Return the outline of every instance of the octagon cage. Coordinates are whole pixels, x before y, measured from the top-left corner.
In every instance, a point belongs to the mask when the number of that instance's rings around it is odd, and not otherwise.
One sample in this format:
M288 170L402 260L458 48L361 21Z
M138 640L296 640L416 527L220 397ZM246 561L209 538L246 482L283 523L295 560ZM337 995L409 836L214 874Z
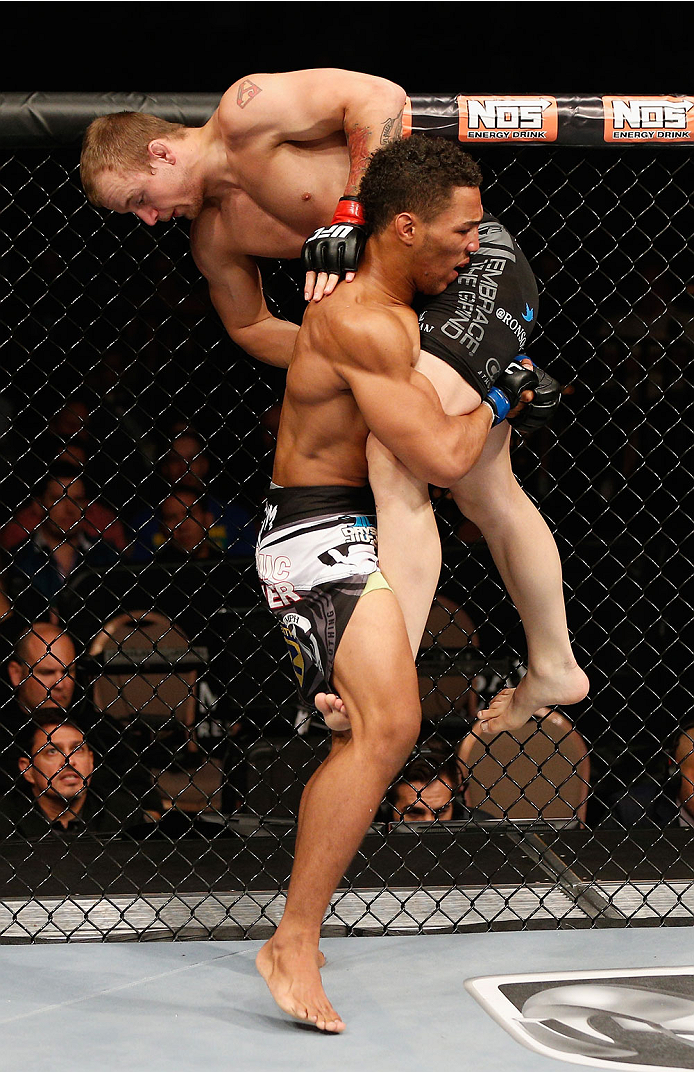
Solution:
M191 257L186 220L149 229L132 216L97 211L86 202L77 173L81 134L94 115L130 107L201 125L217 104L211 96L35 95L0 98L2 390L0 394L2 617L0 936L4 940L261 937L272 931L283 911L301 790L329 749L329 734L315 713L299 706L281 634L261 599L253 558L261 506L270 476L285 374L251 359L227 338ZM595 139L578 120L573 135L548 141L478 140L469 147L484 169L484 205L515 233L538 278L541 311L529 353L563 385L563 403L551 427L512 440L513 470L552 528L562 557L568 618L577 659L591 677L589 699L484 743L471 730L477 713L501 687L521 680L526 658L523 631L482 536L443 490L431 489L443 548L443 570L417 664L424 717L420 739L331 902L323 933L342 935L509 928L689 924L694 917L691 839L694 819L691 607L693 214L694 157L678 143ZM65 824L46 809L33 762L48 710L68 735L61 747L93 769L82 821ZM261 261L265 291L274 314L299 323L304 309L297 262ZM412 128L460 136L460 98L412 97ZM575 102L572 114L597 119L593 99ZM174 537L197 525L196 553Z

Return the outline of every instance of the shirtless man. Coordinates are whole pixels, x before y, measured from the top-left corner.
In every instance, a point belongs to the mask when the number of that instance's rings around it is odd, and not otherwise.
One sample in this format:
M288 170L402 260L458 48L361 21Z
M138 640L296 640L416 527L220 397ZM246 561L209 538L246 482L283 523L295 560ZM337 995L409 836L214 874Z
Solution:
M264 300L255 257L298 257L304 243L332 264L339 255L341 230L359 231L356 197L370 150L400 134L405 91L379 78L337 70L312 70L242 78L225 93L216 112L203 128L188 128L136 113L122 113L94 120L85 136L81 166L82 181L90 201L119 212L133 212L149 225L181 216L192 219L191 244L195 260L209 282L212 300L231 338L255 358L287 368L299 328L271 315ZM495 732L520 725L536 709L548 704L577 702L586 692L587 680L573 658L567 633L559 559L551 533L512 475L508 450L509 430L504 424L492 436L479 464L455 490L456 499L485 536L505 583L521 615L528 643L529 671L520 688L499 696L487 728ZM404 610L412 647L418 647L440 572L440 543L427 495L392 458L371 444L370 479L379 509L381 559ZM479 393L441 360L422 352L420 370L432 381L449 413L465 413L479 404ZM332 290L339 275L307 275L306 296L317 301ZM310 241L327 221L340 195L344 224L336 236Z
M273 473L257 549L258 572L269 606L280 619L302 694L310 702L319 688L331 687L347 702L352 732L334 735L332 752L308 783L301 801L294 863L283 920L258 955L257 966L281 1009L328 1032L342 1032L345 1024L323 991L318 946L322 921L331 897L358 848L391 781L409 755L418 736L421 715L416 672L406 625L399 603L379 569L373 504L367 483L366 442L372 432L417 479L450 486L478 460L493 421L534 396L525 389L538 383L534 371L520 365L501 375L487 397L463 417L445 415L430 384L411 369L419 355L419 326L411 304L415 293L442 294L478 246L478 227L482 217L479 168L455 144L417 135L386 146L374 156L361 187L372 230L356 280L307 309L288 373Z
M190 128L140 113L122 112L96 118L86 131L81 158L81 179L90 202L121 213L132 212L149 225L182 217L192 220L190 251L209 284L211 299L230 337L250 355L269 363L287 367L298 327L272 317L264 300L256 257L299 258L306 238L329 223L333 212L349 231L359 233L360 207L354 200L371 151L401 134L405 91L383 79L333 68L259 75L238 80L223 96L216 111L202 128ZM313 291L314 275L307 280L307 295L318 299L332 290L339 277L321 274Z

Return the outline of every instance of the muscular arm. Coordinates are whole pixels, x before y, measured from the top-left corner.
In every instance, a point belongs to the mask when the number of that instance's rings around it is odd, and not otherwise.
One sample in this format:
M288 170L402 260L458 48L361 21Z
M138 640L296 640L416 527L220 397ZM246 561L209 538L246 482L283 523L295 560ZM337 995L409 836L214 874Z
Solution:
M270 313L264 299L259 269L253 258L239 254L231 254L220 247L216 249L214 237L203 221L203 226L194 232L191 247L197 266L208 281L211 300L227 332L234 341L251 356L266 363L285 368L289 365L299 327L291 322L279 320Z
M413 344L405 327L388 312L374 315L348 318L337 327L336 343L344 359L337 361L336 368L351 390L362 415L371 432L396 456L415 477L445 488L463 477L479 458L492 423L490 408L482 404L463 416L449 416L444 413L436 393L429 381L411 368L409 357Z
M309 142L327 138L335 133L344 133L350 154L350 169L344 193L350 196L356 195L371 152L386 142L400 136L402 128L402 115L406 99L404 90L386 79L339 69L322 68L275 74L256 74L240 80L229 89L222 99L219 114L223 132L232 139L265 136L279 144L283 142Z

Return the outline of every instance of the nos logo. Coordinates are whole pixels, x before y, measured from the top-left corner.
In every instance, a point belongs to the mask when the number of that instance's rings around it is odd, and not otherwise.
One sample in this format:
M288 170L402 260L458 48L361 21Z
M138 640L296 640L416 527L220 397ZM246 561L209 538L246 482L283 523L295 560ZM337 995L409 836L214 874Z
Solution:
M558 125L558 112L556 98L547 96L500 96L491 97L458 97L459 113L459 138L463 141L483 140L552 141L556 140Z
M467 980L465 986L491 1016L520 1043L534 1051L553 1058L585 1066L612 1069L637 1070L649 1069L674 1071L694 1069L694 968L581 972L484 977Z
M627 97L605 96L603 100L605 132L605 141L637 140L642 141L658 140L663 141L692 140L694 129L694 101L683 97Z

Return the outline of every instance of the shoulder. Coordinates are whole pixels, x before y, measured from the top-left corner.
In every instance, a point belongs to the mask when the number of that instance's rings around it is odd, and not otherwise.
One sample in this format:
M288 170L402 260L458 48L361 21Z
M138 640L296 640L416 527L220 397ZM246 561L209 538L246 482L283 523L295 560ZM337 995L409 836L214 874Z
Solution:
M222 136L228 140L244 137L250 134L257 135L272 126L276 104L294 90L295 75L304 72L291 72L284 74L257 73L242 77L232 84L222 97L218 109L217 116Z
M396 365L411 368L414 350L419 348L419 337L416 314L409 307L380 305L362 298L347 289L354 284L343 284L329 299L325 300L320 316L326 329L330 332L336 350L354 366L375 371Z

